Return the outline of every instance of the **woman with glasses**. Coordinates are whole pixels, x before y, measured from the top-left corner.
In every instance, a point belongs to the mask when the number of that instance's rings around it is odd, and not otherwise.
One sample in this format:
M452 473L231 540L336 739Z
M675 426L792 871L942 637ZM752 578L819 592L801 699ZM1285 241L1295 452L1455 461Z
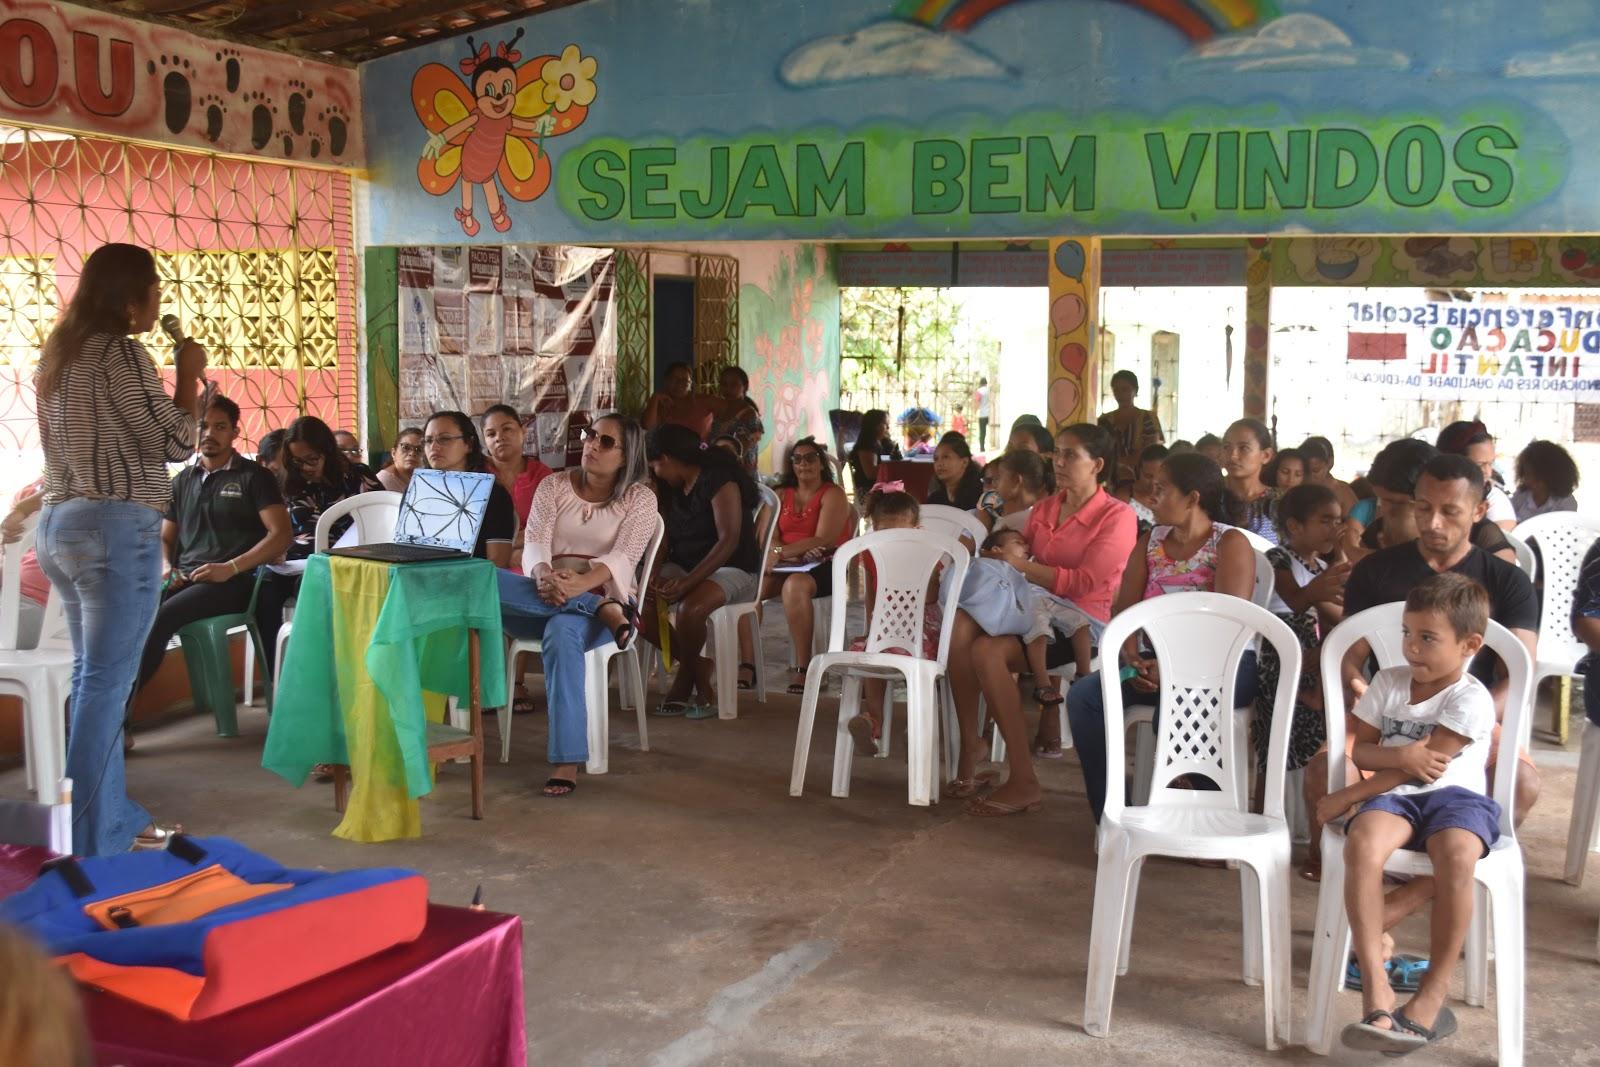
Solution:
M389 491L404 493L414 472L423 466L422 429L412 427L401 430L393 443L391 462L377 473L377 478L382 488Z
M338 445L332 430L316 416L302 416L292 423L285 434L282 454L285 472L284 495L294 536L286 553L289 560L304 559L314 552L316 526L323 512L343 499L382 488L373 472L363 464L350 461ZM277 632L281 627L284 607L299 589L300 574L281 574L270 569L263 573L257 596L257 622L268 672L274 668ZM330 532L329 544L336 543L354 521L348 516L335 523Z
M431 415L425 425L422 443L429 468L434 470L489 473L489 465L473 422L467 415L458 411L440 411ZM492 487L473 553L475 557L487 559L499 568L509 567L517 519L511 494L497 481Z
M583 447L580 465L546 478L536 491L524 535L522 573L499 571L500 602L505 629L515 637L541 639L549 722L548 759L555 769L542 788L544 797L565 797L575 791L578 769L589 759L584 654L607 640L624 647L638 627L636 572L658 523L656 497L646 483L646 460L642 430L634 419L611 412L582 431Z
M772 567L760 596L761 601L782 596L796 665L790 671L789 692L802 694L812 649L815 598L832 596L832 570L829 562L835 548L853 536L856 514L842 488L835 484L824 446L808 435L791 445L779 490L780 502L777 533L774 539ZM754 645L750 635L741 628L741 663L754 663Z

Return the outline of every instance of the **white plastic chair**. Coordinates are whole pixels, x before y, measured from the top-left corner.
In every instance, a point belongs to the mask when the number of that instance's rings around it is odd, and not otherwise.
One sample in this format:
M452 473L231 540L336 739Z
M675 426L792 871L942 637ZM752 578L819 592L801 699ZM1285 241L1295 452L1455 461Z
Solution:
M393 540L403 494L385 490L377 490L346 498L333 504L320 515L314 533L313 547L315 553L326 553L330 547L332 529L339 520L347 516L352 519L353 540L349 541L350 546L389 542ZM281 624L275 643L274 693L277 689L286 647L292 629L292 617ZM246 694L252 690L247 676Z
M908 794L911 805L927 806L938 798L941 691L957 599L971 557L958 540L921 530L886 530L858 537L840 548L832 562L835 587L842 590L852 559L872 551L877 577L871 623L863 652L846 652L846 598L834 597L830 614L828 650L813 657L808 667L792 768L790 796L802 795L812 733L823 681L829 670L843 673L834 760L832 796L848 797L854 744L847 725L858 711L863 678L904 679L907 695ZM942 624L936 660L921 659L923 622L929 584L941 562L947 564L941 611ZM903 655L882 650L901 648L917 655Z
M1249 529L1244 527L1235 526L1230 528L1238 530L1257 552L1263 553L1275 546L1273 542Z
M1505 537L1515 552L1517 565L1531 581L1537 581L1538 558L1529 544L1521 538L1511 533L1506 533Z
M738 713L739 629L745 619L751 619L754 653L753 662L755 674L752 685L759 703L766 701L764 657L761 652L759 607L760 593L771 566L771 548L777 529L779 498L769 487L756 483L760 501L755 512L755 521L759 524L762 509L769 509L769 516L764 529L758 526L757 535L762 550L755 589L748 600L721 606L708 617L719 719L737 719Z
M1513 821L1518 748L1525 744L1531 730L1532 662L1524 646L1509 630L1490 620L1485 643L1507 665L1508 685L1493 795L1501 807L1501 837L1475 868L1474 912L1465 945L1464 992L1467 1004L1483 1007L1486 999L1490 923L1495 949L1499 1065L1513 1067L1523 1062L1524 1016L1524 864ZM1327 1055L1334 1037L1333 1006L1336 992L1342 988L1351 944L1344 902L1344 831L1331 823L1322 830L1322 873L1309 982L1306 1045L1312 1052ZM1340 666L1351 646L1366 639L1381 668L1403 663L1400 646L1403 603L1376 606L1344 620L1324 638L1321 656L1327 725L1327 752L1343 753L1345 741L1345 706ZM1427 852L1398 850L1385 866L1385 872L1415 876L1433 873ZM1330 794L1345 787L1345 759L1329 760L1328 783Z
M1574 512L1553 512L1531 518L1515 527L1511 536L1525 542L1537 542L1542 583L1540 627L1532 683L1535 692L1543 678L1569 676L1575 674L1577 662L1589 651L1571 629L1570 615L1583 556L1600 535L1600 522Z
M43 804L54 803L51 793L65 769L66 736L63 708L70 695L74 655L60 595L52 588L46 604L38 641L33 649L19 649L21 589L20 582L20 560L34 546L39 515L26 519L20 540L4 546L3 562L0 566L0 695L17 696L23 705L23 735L27 782Z
M775 597L763 601L758 605L752 622L758 701L765 702L767 694L766 689L768 682L761 652L760 626L762 606L773 601L781 601L781 597ZM827 648L828 633L826 621L830 615L833 595L813 599L813 654ZM852 539L860 529L862 521L861 513L847 497L850 513L847 519ZM837 587L834 592L847 598L847 587ZM761 596L758 588L757 597Z
M1156 784L1146 805L1125 807L1117 778L1124 759L1122 685L1115 672L1101 671L1106 727L1106 756L1111 775L1099 831L1099 852L1084 1015L1084 1027L1091 1036L1108 1036L1116 977L1127 972L1136 895L1143 860L1152 855L1239 862L1244 928L1243 976L1246 983L1263 985L1267 1048L1275 1049L1290 1039L1290 831L1284 816L1283 787L1293 703L1301 666L1301 647L1288 626L1262 607L1226 594L1192 593L1149 599L1115 616L1103 634L1102 648L1115 649L1142 629L1160 665L1161 707ZM1284 666L1275 699L1263 814L1250 813L1248 793L1235 766L1240 758L1233 693L1239 661L1259 636L1274 645ZM1217 785L1216 791L1173 788L1172 779L1188 774L1201 774Z
M1600 836L1600 769L1600 727L1585 720L1582 736L1580 760L1569 826L1564 880L1574 886L1581 886L1589 852L1594 850Z
M1251 598L1251 602L1264 609L1270 610L1271 599L1275 590L1275 578L1274 569L1264 550L1254 547L1255 575Z
M947 505L923 504L919 510L921 528L940 535L970 540L969 551L975 555L990 532L973 513Z
M635 707L641 751L649 751L646 705L642 669L636 650L640 638L637 630L623 649L610 640L584 654L584 663L589 755L585 770L592 775L607 774L609 764L609 665L612 658L620 655L619 697L621 708ZM509 762L510 748L511 702L518 677L517 662L521 654L542 652L541 638L510 639L507 651L507 704L498 710L502 763ZM658 514L653 535L636 569L634 587L641 599L644 585L653 569L655 559L665 534L664 523Z

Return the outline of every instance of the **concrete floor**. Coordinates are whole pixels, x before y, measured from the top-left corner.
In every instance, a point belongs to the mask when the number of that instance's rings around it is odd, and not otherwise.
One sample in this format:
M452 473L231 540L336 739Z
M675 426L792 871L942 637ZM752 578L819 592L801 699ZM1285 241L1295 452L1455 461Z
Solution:
M207 722L192 718L141 733L128 766L129 789L161 819L181 821L194 833L229 835L292 866L405 865L426 873L436 901L465 904L481 882L488 907L523 917L530 1063L602 1064L929 1064L1079 1062L1133 1064L1378 1062L1338 1048L1325 1061L1301 1048L1265 1053L1260 991L1241 985L1237 874L1152 861L1143 877L1130 973L1118 983L1111 1037L1094 1040L1080 1029L1094 874L1090 826L1075 759L1043 764L1048 803L1041 814L998 820L971 819L954 802L917 810L906 805L904 759L857 761L851 798L830 798L832 703L820 716L805 797L786 795L798 699L779 694L764 706L747 697L737 722L651 718L651 752L638 751L632 713L614 712L611 774L583 780L575 797L543 800L545 724L541 713L516 718L511 763L488 765L486 820L470 820L466 768L447 767L425 808L422 840L358 846L328 836L336 821L328 785L293 789L258 767L266 715L241 708L241 739L217 740ZM1559 881L1577 752L1544 747L1534 753L1547 781L1544 798L1521 834L1528 857L1528 1063L1600 1064L1600 1019L1594 1015L1600 863L1580 890ZM1495 1062L1493 995L1488 1010L1456 1005L1462 1033L1416 1059L1451 1065ZM1297 878L1292 891L1297 1041L1316 894ZM1426 952L1426 925L1414 918L1398 935L1403 950ZM0 794L21 793L21 771L0 774ZM1343 994L1340 1023L1358 1015L1358 995Z

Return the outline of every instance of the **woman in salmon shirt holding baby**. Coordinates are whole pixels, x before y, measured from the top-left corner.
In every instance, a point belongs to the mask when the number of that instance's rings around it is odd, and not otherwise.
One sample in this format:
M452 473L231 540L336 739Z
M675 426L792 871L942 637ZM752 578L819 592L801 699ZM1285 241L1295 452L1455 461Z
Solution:
M1109 620L1112 602L1137 537L1137 521L1130 507L1106 494L1101 484L1113 443L1109 432L1085 422L1066 427L1055 437L1054 470L1058 492L1035 504L1023 532L1028 541L1031 559L1017 565L1030 582L1070 600L1100 626ZM974 797L967 810L974 815L1009 815L1038 809L1042 794L1035 772L1015 675L1027 669L1022 642L1016 636L990 636L963 612L957 612L947 667L961 730L961 747L956 779L945 788L947 797ZM975 797L990 778L978 779L975 767L988 752L978 728L978 699L980 690L1008 750L1009 775L1005 783L984 799ZM1063 639L1050 646L1051 665L1068 661L1071 645ZM1058 721L1054 713L1044 714L1038 741L1046 747Z

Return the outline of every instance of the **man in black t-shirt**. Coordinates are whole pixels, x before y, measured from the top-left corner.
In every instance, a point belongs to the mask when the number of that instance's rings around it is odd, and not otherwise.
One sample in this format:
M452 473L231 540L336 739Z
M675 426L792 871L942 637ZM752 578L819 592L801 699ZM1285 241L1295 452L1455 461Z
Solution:
M229 398L214 396L198 427L198 459L174 478L172 500L161 528L165 569L162 602L143 651L138 684L141 688L158 671L170 640L179 629L204 618L244 612L249 605L257 566L282 558L292 538L291 524L276 477L266 468L238 454L232 446L239 430L240 409Z
M1353 568L1343 596L1346 618L1376 605L1403 600L1413 587L1437 573L1453 570L1481 584L1489 594L1491 618L1512 632L1535 658L1540 606L1531 583L1521 570L1471 543L1471 532L1487 511L1481 470L1465 457L1443 453L1426 462L1417 480L1412 511L1418 534L1417 540L1374 552ZM1525 759L1518 773L1515 814L1519 822L1537 799L1541 780L1532 763ZM1503 716L1507 680L1495 678L1495 658L1485 652L1473 666L1473 672L1492 690L1498 714ZM1358 692L1364 687L1359 672L1369 653L1363 641L1346 657L1343 672L1348 687ZM1492 782L1496 753L1491 750L1489 773Z
M1352 560L1359 561L1368 553L1414 540L1417 535L1414 512L1414 503L1416 484L1426 464L1441 452L1425 442L1409 438L1389 443L1374 460L1367 478L1377 500L1377 517L1362 531L1357 545L1349 546ZM1515 551L1499 526L1483 516L1472 525L1470 535L1471 543L1511 563L1516 563Z

